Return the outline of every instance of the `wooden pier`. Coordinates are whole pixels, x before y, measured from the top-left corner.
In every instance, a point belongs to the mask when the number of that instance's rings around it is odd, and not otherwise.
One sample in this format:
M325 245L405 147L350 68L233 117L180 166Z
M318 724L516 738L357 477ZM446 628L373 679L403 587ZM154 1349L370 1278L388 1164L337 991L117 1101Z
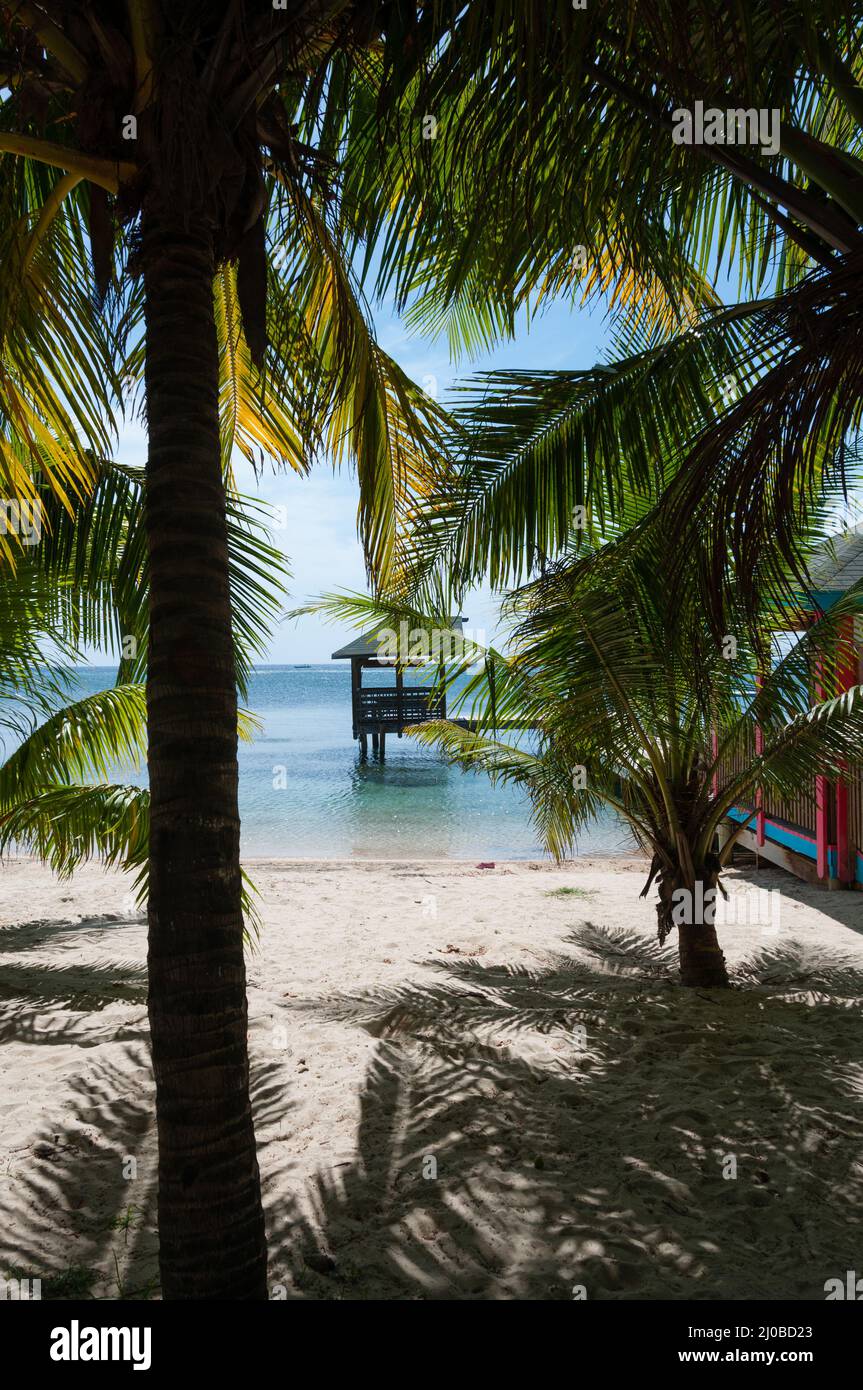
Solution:
M386 630L380 627L357 638L332 654L333 660L351 660L352 736L359 741L361 757L366 760L371 740L372 753L382 761L385 757L387 732L400 737L407 726L447 717L446 695L432 686L404 685L404 668L428 666L428 662L417 659L398 663L380 657L381 637ZM394 683L388 686L363 686L363 670L380 669L393 671ZM461 640L464 617L451 620L451 631L454 638Z

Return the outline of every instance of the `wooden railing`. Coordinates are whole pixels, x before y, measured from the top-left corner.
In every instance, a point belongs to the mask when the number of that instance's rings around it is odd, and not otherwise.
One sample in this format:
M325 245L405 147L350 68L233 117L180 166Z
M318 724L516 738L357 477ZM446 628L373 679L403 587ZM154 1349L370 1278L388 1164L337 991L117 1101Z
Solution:
M814 836L816 827L815 818L815 779L811 778L792 797L782 798L768 791L764 795L763 810L766 818L785 822ZM742 771L754 760L754 729L749 729L746 746L735 751L721 762L719 775L720 785ZM737 802L740 809L752 809L755 803L751 794Z
M816 813L815 780L812 776L793 796L782 798L768 792L764 795L763 808L766 819L802 831L813 840L817 840L818 830ZM852 881L857 875L857 856L863 853L863 763L857 762L850 767L848 794L848 833L847 840L850 853L850 874ZM745 768L754 755L754 738L751 730L746 746L722 761L719 774L720 784ZM828 781L825 794L826 818L826 843L832 849L838 838L835 785ZM738 799L738 809L747 811L755 809L752 795Z
M393 729L400 730L409 725L446 717L446 700L444 695L430 687L405 687L398 689L373 687L359 690L357 694L356 720L358 727Z

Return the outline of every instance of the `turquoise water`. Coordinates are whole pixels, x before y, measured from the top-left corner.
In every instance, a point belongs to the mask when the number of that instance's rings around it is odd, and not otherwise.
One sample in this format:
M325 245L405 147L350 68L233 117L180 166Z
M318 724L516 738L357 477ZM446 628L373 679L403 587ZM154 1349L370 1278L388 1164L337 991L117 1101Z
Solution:
M345 858L352 857L495 859L541 858L543 851L530 823L528 799L516 787L492 786L486 776L446 766L435 752L418 747L412 739L388 734L385 763L359 761L358 745L351 738L350 670L347 662L308 667L288 666L260 667L253 676L248 704L263 726L252 744L240 745L240 802L245 856ZM579 838L579 854L625 854L632 846L626 831L614 818L598 822ZM78 671L81 693L102 689L114 681L113 669L89 667ZM382 684L392 683L391 673L378 673ZM363 683L373 683L374 673L366 672Z

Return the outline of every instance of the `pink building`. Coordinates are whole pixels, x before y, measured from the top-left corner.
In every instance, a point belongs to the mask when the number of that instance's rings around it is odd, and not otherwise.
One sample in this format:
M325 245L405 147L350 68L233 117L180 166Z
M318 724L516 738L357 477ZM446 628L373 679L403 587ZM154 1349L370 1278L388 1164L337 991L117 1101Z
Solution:
M731 815L735 821L745 820L757 813L752 827L742 832L738 843L757 852L762 858L786 868L805 879L832 887L863 889L863 747L858 761L850 768L847 782L833 784L818 776L793 799L772 801L766 793L763 802L739 805ZM855 584L863 580L863 522L820 548L810 566L814 604L797 612L789 627L799 628L840 599ZM838 690L820 691L817 673L813 673L814 697L824 698L863 681L863 618L848 618L844 644L846 649L839 674ZM752 748L757 751L758 731L753 729Z

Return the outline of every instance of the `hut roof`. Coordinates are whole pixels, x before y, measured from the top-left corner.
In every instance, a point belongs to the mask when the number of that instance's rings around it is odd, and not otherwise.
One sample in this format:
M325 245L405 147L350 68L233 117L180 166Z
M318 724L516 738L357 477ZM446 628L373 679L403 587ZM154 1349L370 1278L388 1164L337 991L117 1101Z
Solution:
M357 637L333 653L331 659L364 658L376 658L378 654L381 633L389 630L387 623L382 623L375 628ZM449 618L449 625L452 631L462 635L464 619L463 615Z
M863 579L863 521L843 533L833 536L816 548L808 566L814 593L845 592L855 583Z

